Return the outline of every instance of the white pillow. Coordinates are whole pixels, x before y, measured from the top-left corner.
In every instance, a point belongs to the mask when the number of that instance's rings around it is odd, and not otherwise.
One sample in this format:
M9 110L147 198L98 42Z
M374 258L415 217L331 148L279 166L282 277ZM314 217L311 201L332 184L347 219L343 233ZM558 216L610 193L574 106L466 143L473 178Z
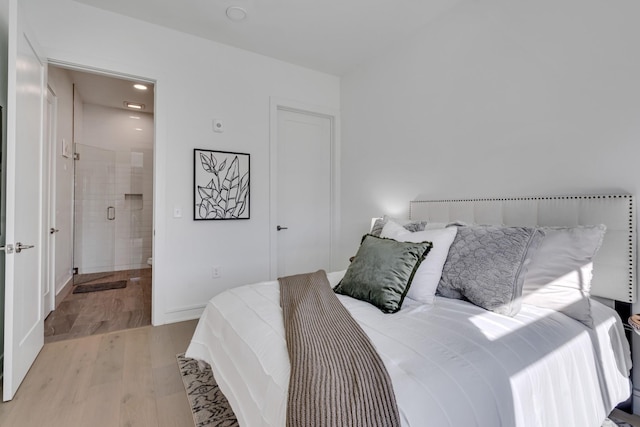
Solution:
M402 226L392 221L388 221L385 225L380 236L403 242L412 242L417 243L427 241L432 242L433 246L416 272L409 288L407 296L412 299L427 304L433 304L436 290L442 274L443 267L448 256L449 248L454 240L457 232L457 227L451 227L413 232L409 232Z
M370 234L379 238L382 230L388 221L392 221L401 226L407 231L412 232L420 231L424 230L427 225L427 221L415 221L408 219L404 219L394 218L384 215L383 218L377 218L372 225L371 229L369 233ZM444 228L442 227L435 227L438 228Z
M523 286L522 303L553 309L563 313L583 323L589 327L593 327L593 322L589 297L591 286L593 259L601 245L606 229L604 225L596 226L560 227L541 227L545 235L529 265Z

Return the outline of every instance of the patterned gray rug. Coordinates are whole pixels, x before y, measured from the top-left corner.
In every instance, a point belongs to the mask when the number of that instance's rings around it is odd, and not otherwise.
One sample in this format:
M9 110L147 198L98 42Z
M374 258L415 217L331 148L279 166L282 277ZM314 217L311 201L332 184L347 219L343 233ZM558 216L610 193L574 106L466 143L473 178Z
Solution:
M184 354L178 354L177 357L178 364L181 374L194 419L195 427L239 427L238 422L226 398L220 390L214 379L211 368L207 365L201 370L196 360L184 357Z
M190 403L196 427L239 427L238 422L226 398L220 390L214 379L211 368L207 365L201 370L196 360L184 357L184 354L178 354L177 359L188 399ZM610 417L605 420L601 427L634 427L629 423Z

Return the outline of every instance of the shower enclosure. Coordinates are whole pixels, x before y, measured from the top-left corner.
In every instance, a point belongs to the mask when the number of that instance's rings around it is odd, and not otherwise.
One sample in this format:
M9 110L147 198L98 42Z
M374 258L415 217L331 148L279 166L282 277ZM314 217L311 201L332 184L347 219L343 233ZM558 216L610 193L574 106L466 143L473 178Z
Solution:
M76 144L75 181L75 208L74 263L75 269L74 284L104 282L111 282L121 280L134 281L149 272L152 249L152 199L153 181L152 150L118 151L104 149L82 144Z

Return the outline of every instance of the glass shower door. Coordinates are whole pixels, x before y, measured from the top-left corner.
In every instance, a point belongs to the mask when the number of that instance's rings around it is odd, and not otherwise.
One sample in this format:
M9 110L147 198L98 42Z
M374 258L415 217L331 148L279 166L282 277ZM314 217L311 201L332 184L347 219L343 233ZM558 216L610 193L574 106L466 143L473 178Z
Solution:
M102 281L107 281L115 270L116 254L116 225L118 212L116 208L116 155L114 151L102 149L82 144L76 144L76 152L79 157L75 164L75 222L74 245L74 266L77 273L74 277L74 285L91 282Z

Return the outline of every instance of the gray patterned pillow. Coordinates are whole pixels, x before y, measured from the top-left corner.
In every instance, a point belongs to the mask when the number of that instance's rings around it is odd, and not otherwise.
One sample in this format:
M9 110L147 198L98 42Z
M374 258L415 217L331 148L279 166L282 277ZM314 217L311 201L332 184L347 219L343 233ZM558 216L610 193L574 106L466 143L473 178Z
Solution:
M398 219L385 216L376 220L373 225L370 232L368 234L378 237L381 235L382 230L388 221L392 221L402 226L406 229L411 232L423 231L427 225L427 221L415 221Z
M450 248L443 270L437 293L442 296L459 299L465 299L483 308L503 315L514 316L520 309L520 300L524 279L530 260L544 235L539 229L526 227L484 226L476 225L470 226L460 225L454 241Z

